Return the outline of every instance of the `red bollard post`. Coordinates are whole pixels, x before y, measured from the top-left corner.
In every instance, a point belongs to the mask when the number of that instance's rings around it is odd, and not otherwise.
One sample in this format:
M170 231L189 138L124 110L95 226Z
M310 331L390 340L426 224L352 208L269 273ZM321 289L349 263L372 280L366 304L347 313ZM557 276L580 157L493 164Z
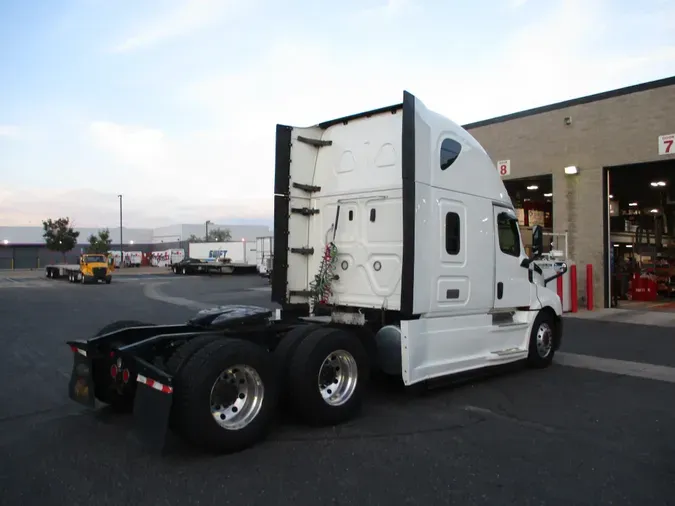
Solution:
M578 313L578 304L577 281L577 272L576 265L570 265L570 303L571 301L570 308L572 313Z
M564 296L563 284L563 280L562 276L561 276L556 279L557 285L557 293L561 301L561 303L563 307L563 313L564 311L564 301L563 294Z
M587 310L593 310L593 271L592 264L586 264L586 281L587 303Z

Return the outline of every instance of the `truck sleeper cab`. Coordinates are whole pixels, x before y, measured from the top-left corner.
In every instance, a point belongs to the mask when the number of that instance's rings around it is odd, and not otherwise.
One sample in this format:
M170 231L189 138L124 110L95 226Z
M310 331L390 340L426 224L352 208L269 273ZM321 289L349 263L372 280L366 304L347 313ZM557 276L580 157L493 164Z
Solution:
M523 246L513 205L493 162L479 143L465 129L448 119L427 109L421 101L406 91L402 104L303 128L277 126L277 142L273 300L289 311L305 312L319 304L312 280L320 269L327 243L336 254L330 297L325 305L334 322L385 321L391 325L374 337L386 371L401 375L406 385L441 376L528 357L531 329L538 316L553 331L560 330L561 303L556 293L531 279L530 263ZM559 344L560 333L555 331L551 349Z
M272 300L282 305L280 310L234 304L201 311L184 325L154 325L133 321L112 322L91 339L68 341L74 356L69 392L70 398L92 408L97 401L133 411L142 440L161 450L169 426L189 441L208 450L227 453L247 448L263 438L272 424L278 403L309 425L335 425L351 419L359 412L371 369L401 378L407 387L431 379L523 359L532 367L547 367L560 343L562 327L560 298L545 285L566 270L545 280L535 258L543 251L541 229L533 230L533 258L525 256L514 209L494 165L483 148L461 127L428 109L407 91L401 104L304 128L277 125Z

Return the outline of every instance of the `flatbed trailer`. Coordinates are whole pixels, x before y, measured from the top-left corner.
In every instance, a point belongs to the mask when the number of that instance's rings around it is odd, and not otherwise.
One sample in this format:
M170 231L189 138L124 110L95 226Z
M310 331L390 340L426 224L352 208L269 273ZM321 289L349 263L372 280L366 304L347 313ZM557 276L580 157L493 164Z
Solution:
M525 255L516 213L495 165L480 144L459 125L430 110L406 91L403 103L303 128L277 125L273 272L271 298L281 309L236 304L205 310L181 325L156 325L135 321L117 321L103 328L93 338L67 341L74 355L69 397L91 408L101 402L121 410L132 410L140 439L156 449L163 449L169 426L188 441L207 450L226 453L242 450L263 439L273 424L277 406L284 407L308 425L336 425L354 418L360 411L372 370L400 380L406 388L425 387L430 381L521 361L532 368L548 368L563 339L562 301L547 284L566 272L563 261L549 278L537 264L543 253L542 227L533 227L531 256Z
M256 273L256 265L241 263L229 263L215 262L193 261L191 262L182 262L172 265L172 271L177 274L187 275L196 274L232 274L236 272L245 272Z
M101 281L107 284L111 283L112 277L104 267L96 267L92 269L91 275L84 275L79 264L51 264L45 266L45 274L47 278L54 279L64 278L73 283L79 283L86 284Z

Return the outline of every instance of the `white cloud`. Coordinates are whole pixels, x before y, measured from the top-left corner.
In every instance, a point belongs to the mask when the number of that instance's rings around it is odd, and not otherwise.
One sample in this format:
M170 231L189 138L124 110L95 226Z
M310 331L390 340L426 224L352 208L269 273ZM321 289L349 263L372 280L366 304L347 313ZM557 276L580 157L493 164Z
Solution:
M0 124L0 137L14 138L14 139L19 137L21 131L19 127L15 125L4 125Z
M353 20L359 22L377 23L381 24L383 22L401 19L405 15L415 11L419 11L420 7L415 0L380 0L380 4L372 7L363 8L355 13Z
M218 207L220 216L235 215L242 212L245 216L271 215L273 203L273 163L262 164L258 154L260 150L259 140L254 136L246 139L218 130L193 132L187 135L172 137L157 129L125 125L108 122L94 122L90 127L91 140L98 148L111 157L110 164L118 179L117 185L141 200L143 193L174 195L165 199L164 212L172 212L171 207L181 202L187 205L192 201L196 210L200 204Z
M512 8L516 9L524 6L528 1L529 0L510 0L509 3L511 8Z
M145 48L174 38L183 36L195 31L220 22L229 13L237 6L238 0L181 0L178 6L136 28L134 33L112 48L112 52L121 53ZM253 0L247 0L248 4Z

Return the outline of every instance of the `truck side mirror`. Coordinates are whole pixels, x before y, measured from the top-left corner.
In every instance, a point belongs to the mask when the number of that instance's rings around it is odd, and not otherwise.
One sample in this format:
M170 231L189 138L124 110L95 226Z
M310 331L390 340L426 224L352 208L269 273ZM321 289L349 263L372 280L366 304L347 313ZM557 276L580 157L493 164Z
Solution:
M539 225L534 225L532 233L532 258L539 258L543 253L543 228Z

